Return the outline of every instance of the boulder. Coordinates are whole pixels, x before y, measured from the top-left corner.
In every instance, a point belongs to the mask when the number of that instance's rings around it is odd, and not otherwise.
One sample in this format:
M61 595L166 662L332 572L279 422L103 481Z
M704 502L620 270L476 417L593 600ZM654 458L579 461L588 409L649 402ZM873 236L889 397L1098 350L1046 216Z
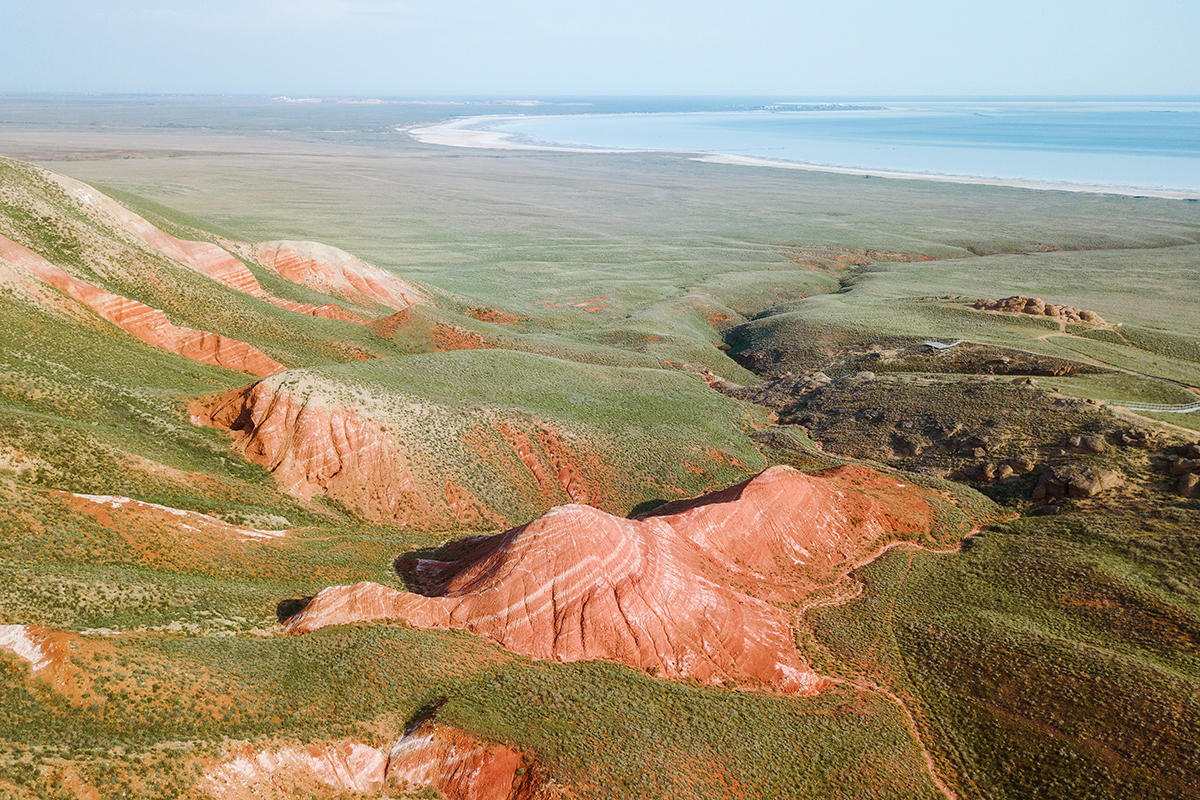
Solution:
M1147 428L1133 428L1119 434L1121 443L1126 446L1134 446L1143 448L1147 448L1151 446L1157 441L1158 437L1155 432Z
M1189 498L1200 498L1200 474L1194 473L1190 473L1182 476L1179 482L1178 489L1180 495Z
M1175 459L1171 465L1170 470L1173 475L1182 475L1192 473L1200 472L1200 459Z
M1068 322L1085 322L1095 325L1105 324L1103 319L1095 312L1064 304L1048 303L1040 298L1017 295L993 301L984 299L977 300L971 307L977 310L997 311L1008 313L1021 313L1037 316L1044 316Z
M1041 476L1032 494L1033 499L1045 499L1057 497L1073 497L1078 498L1091 497L1121 485L1124 481L1123 477L1115 471L1094 467L1061 466L1048 469Z

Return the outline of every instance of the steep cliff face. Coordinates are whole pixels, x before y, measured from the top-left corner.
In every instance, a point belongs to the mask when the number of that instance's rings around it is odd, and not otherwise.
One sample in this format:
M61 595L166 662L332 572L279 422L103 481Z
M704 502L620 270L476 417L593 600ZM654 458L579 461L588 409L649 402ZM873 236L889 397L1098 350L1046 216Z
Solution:
M294 241L263 242L254 247L255 260L290 281L355 304L370 307L377 304L399 311L414 305L430 305L430 298L413 284L394 274L376 267L338 248L314 242Z
M379 422L345 408L331 407L312 397L280 392L265 382L227 393L192 417L194 422L214 425L231 431L237 438L246 458L270 471L286 493L307 499L319 494L330 496L377 519L387 519L406 523L429 519L433 514L430 503L416 487L404 452Z
M51 286L91 309L108 321L143 341L198 362L245 372L261 377L283 370L284 366L247 343L209 332L173 325L163 312L136 301L111 293L71 276L35 253L0 235L0 271L6 274L9 281L35 279Z
M295 386L282 376L196 402L191 421L231 431L243 456L272 473L280 489L296 497L329 496L372 519L414 526L492 530L515 524L508 515L513 492L525 492L543 508L565 500L595 503L595 485L605 466L589 461L591 480L585 479L582 457L553 426L543 422L528 433L502 418L469 427L458 418L446 424L462 429L463 451L478 462L476 466L436 457L427 451L440 445L429 430L407 428L396 420L397 409L411 408L415 417L455 413L415 404L413 397L388 397L384 404L350 397L335 386L327 392L320 382L294 372ZM489 495L470 483L480 466L487 471ZM485 445L471 451L475 439L484 439Z
M381 749L357 742L322 743L234 753L231 759L209 768L199 782L200 789L219 800L268 797L287 798L329 791L377 794L382 790L386 796L405 796L431 788L447 800L533 800L538 797L538 782L531 767L532 757L505 746L480 740L456 728L428 720L408 732L389 749Z
M349 621L397 617L420 627L463 628L532 658L563 661L609 659L667 676L695 678L707 683L727 681L789 693L816 693L821 682L796 651L787 613L752 594L793 599L877 545L883 537L896 534L895 514L854 487L870 470L838 470L812 477L786 467L774 467L738 487L701 497L675 512L629 521L580 504L559 507L524 526L493 536L475 537L447 545L435 559L400 558L395 566L414 594L370 583L324 589L284 625L295 634ZM909 497L914 523L929 516L922 499ZM871 481L900 488L893 479L872 474Z

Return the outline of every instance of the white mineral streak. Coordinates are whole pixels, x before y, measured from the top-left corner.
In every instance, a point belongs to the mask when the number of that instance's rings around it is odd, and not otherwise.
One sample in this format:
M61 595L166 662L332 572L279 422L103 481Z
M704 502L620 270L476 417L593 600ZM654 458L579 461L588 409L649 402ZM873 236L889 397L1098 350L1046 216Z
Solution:
M231 533L257 540L277 538L287 535L288 530L263 530L230 524L221 519L197 512L169 507L162 505L135 500L125 496L94 495L71 493L74 497L95 503L117 511L129 510L135 512L153 510L191 521L208 528ZM180 526L194 532L199 532L196 527L180 521Z
M281 778L304 779L315 779L339 791L367 792L377 788L383 781L387 758L382 751L364 744L351 742L340 745L300 747L287 747L272 751L262 751L250 756L241 756L219 765L205 774L200 783L201 787L217 798L240 796L242 791L248 787L276 785Z
M13 653L31 664L31 671L36 672L51 665L51 659L42 649L39 643L30 636L26 625L5 625L0 627L0 648Z

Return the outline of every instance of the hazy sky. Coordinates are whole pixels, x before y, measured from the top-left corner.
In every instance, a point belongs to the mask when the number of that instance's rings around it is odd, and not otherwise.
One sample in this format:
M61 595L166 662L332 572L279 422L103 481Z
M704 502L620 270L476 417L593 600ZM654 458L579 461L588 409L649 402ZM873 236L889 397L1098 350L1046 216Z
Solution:
M878 0L745 0L739 3L704 0L592 0L407 0L0 0L0 91L164 92L366 96L397 95L775 94L780 96L1091 94L1200 94L1200 0L934 0L919 3Z

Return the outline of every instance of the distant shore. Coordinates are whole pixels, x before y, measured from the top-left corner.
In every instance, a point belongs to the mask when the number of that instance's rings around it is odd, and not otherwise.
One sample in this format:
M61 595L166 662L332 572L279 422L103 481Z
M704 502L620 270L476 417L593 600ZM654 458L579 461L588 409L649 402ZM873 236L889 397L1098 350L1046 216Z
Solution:
M1031 189L1189 200L1200 199L1200 192L1149 189L1121 186L1104 186L993 178L948 174L907 172L813 164L712 152L696 153L691 160L714 164L798 170L905 180L918 180L962 184L998 186ZM601 154L623 154L678 151L639 149L611 149L562 145L549 143L520 141L509 132L468 128L485 117L468 117L447 122L401 129L421 143L448 146L508 150L525 150ZM492 122L515 118L508 116L488 116Z

